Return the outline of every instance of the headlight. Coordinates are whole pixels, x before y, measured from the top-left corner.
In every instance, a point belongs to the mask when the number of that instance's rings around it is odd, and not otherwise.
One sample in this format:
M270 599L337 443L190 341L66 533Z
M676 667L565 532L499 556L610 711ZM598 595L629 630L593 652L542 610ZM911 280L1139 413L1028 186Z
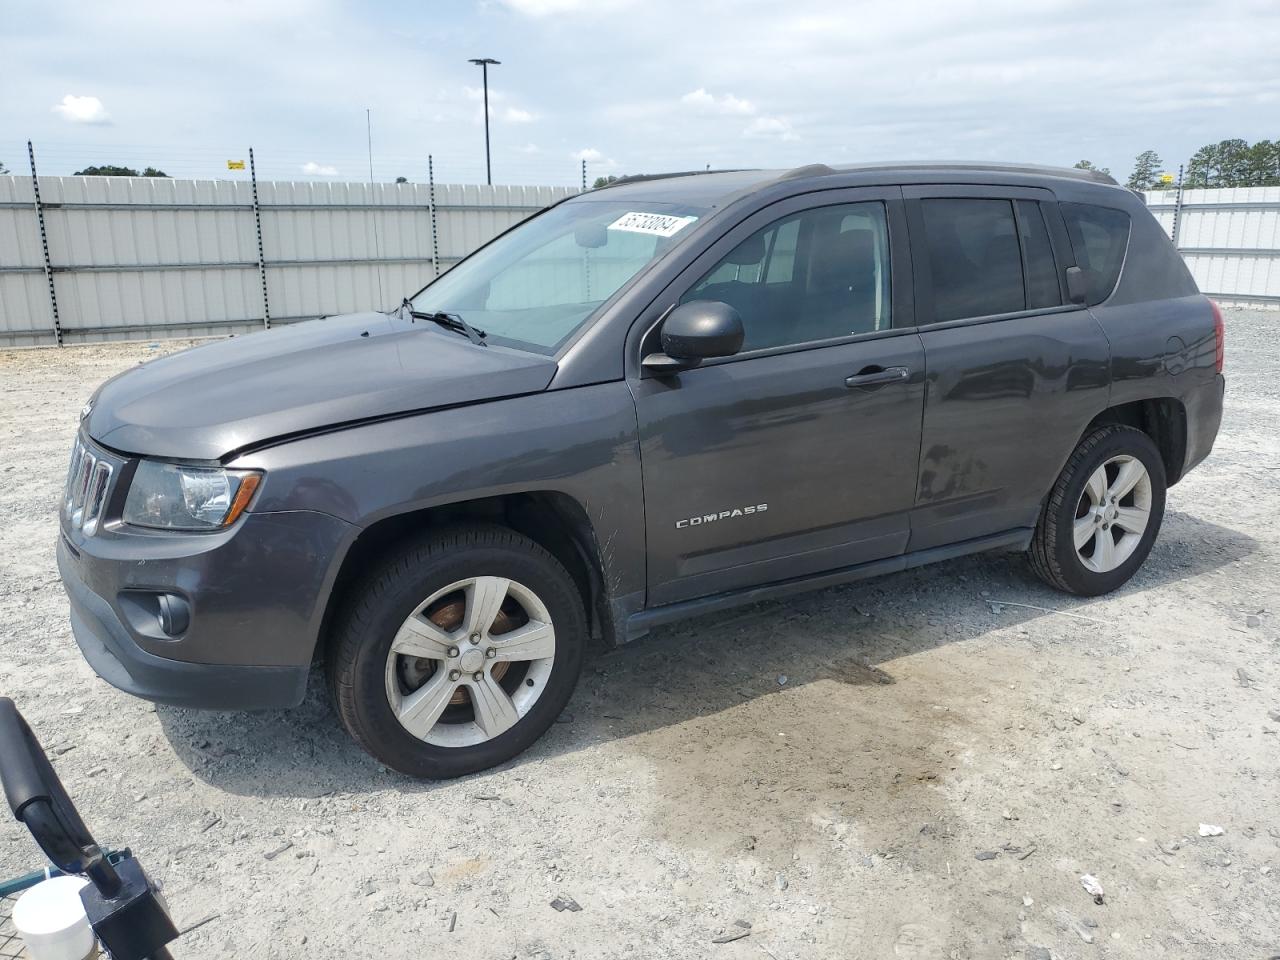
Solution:
M248 504L261 479L259 472L177 465L143 460L133 475L123 514L124 522L138 526L176 530L213 530L228 526L238 518Z

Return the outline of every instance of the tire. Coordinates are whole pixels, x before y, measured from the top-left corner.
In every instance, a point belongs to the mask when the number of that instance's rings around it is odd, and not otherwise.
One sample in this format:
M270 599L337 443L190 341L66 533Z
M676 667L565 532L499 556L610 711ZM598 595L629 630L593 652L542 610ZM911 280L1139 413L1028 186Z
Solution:
M1148 555L1162 523L1167 487L1163 460L1153 441L1144 432L1124 425L1111 425L1099 428L1085 437L1073 452L1045 502L1028 551L1032 568L1043 581L1062 591L1083 596L1095 596L1111 592L1129 580ZM1135 485L1114 503L1110 498L1136 476ZM1147 516L1139 534L1136 529L1144 508ZM1092 536L1077 547L1077 534L1083 537L1092 530ZM1100 489L1099 470L1107 486ZM1135 464L1140 465L1146 477L1139 476ZM1108 548L1103 537L1109 537L1112 545Z
M326 668L336 711L342 724L360 746L390 768L415 777L438 779L457 777L495 766L523 752L547 730L568 702L580 674L587 637L586 607L573 579L556 559L535 543L503 526L468 526L437 532L399 548L355 587L340 615L330 641Z

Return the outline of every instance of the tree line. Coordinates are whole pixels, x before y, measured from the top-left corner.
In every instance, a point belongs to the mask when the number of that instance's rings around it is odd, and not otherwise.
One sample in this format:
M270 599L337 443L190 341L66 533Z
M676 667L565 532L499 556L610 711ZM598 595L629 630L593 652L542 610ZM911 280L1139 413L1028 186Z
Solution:
M1194 153L1184 170L1183 186L1190 188L1219 188L1269 186L1280 186L1280 140L1261 140L1251 145L1243 139L1234 138L1203 146ZM1145 150L1135 158L1133 170L1125 185L1131 189L1145 191L1177 188L1176 174L1167 181L1163 178L1172 172L1163 169L1161 158L1155 150ZM1097 167L1088 160L1081 160L1074 165L1078 169L1095 170L1110 175L1109 169Z
M73 176L106 176L143 177L160 177L167 178L169 175L159 169L149 166L140 172L133 168L116 165L103 165L99 166L90 166L75 172ZM12 173L1 160L0 163L0 175L6 175Z
M102 165L100 166L90 166L75 172L73 176L96 176L153 177L168 178L168 174L156 168L149 166L140 172L130 167L113 165Z

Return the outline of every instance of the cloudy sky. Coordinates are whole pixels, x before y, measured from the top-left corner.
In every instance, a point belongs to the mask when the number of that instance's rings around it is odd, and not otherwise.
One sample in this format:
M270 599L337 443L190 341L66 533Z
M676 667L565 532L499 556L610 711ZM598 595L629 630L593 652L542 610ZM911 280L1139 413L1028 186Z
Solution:
M1126 177L1136 152L1153 147L1171 170L1201 144L1231 137L1280 139L1280 4L1274 0L789 0L463 0L337 2L333 0L58 0L0 0L0 163L25 171L25 140L34 139L42 173L67 174L88 163L153 164L176 176L225 177L227 159L243 159L252 144L264 179L367 179L366 109L371 110L375 177L425 179L427 153L435 156L438 181L475 182L484 178L479 69L466 60L484 55L503 61L490 75L494 182L571 184L585 156L590 176L706 167L778 166L890 159L991 159L1066 164L1085 158Z

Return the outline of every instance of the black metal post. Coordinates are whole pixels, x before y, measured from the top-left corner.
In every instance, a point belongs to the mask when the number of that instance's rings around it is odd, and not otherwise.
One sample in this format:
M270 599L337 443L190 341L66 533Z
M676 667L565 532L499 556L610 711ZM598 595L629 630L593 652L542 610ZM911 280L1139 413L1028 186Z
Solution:
M28 140L28 151L33 190L34 206L42 245L44 268L48 286L56 344L63 347L63 334L61 326L45 224L37 174L32 141Z
M491 58L474 58L468 61L482 67L484 111L486 168L486 184L492 185L490 153L489 108L489 103L487 81L487 69L489 65L497 65L501 62Z
M432 260L434 276L439 276L439 252L437 218L433 164L433 157L429 154L428 159L429 185L429 202L432 238Z
M255 221L258 257L258 264L263 301L263 315L264 329L271 329L267 280L265 262L263 238L253 147L249 147L249 153L252 193L252 202Z
M1181 163L1179 167L1172 226L1171 229L1171 239L1176 250L1178 243L1180 213L1182 204L1183 190L1183 166Z
M584 157L581 161L581 187L584 192L587 187L586 158Z

